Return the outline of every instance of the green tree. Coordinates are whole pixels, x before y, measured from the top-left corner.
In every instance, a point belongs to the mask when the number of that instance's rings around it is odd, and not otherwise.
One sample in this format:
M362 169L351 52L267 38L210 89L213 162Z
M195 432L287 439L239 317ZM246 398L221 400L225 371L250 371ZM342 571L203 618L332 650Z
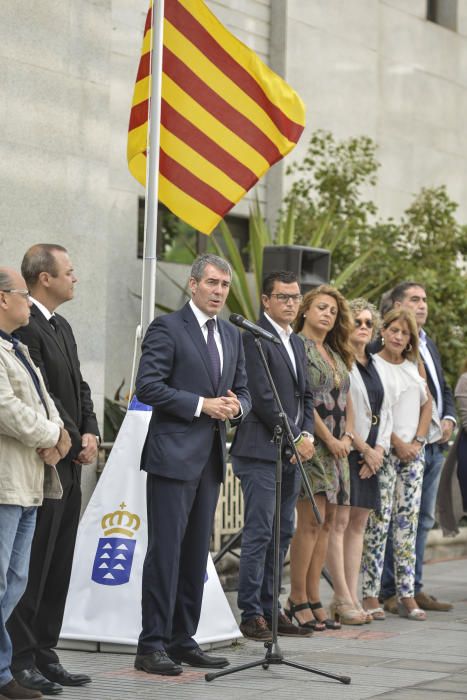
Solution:
M458 205L450 199L444 186L436 188L422 189L402 218L400 228L400 254L393 257L395 264L399 257L403 262L403 274L399 273L399 278L419 281L426 286L429 303L429 314L426 331L433 337L441 352L444 368L453 384L457 378L460 365L467 355L467 227L459 224L455 216Z
M337 142L331 133L319 131L313 134L304 161L291 165L287 172L295 178L285 201L295 207L295 241L302 244L329 248L332 252L331 280L350 298L364 296L377 303L382 293L403 280L418 281L426 286L429 299L429 317L427 328L440 349L446 371L452 381L456 377L460 363L467 354L467 227L459 224L455 216L458 206L449 196L445 187L422 189L398 221L392 219L380 220L375 202L366 198L377 181L376 143L364 136Z

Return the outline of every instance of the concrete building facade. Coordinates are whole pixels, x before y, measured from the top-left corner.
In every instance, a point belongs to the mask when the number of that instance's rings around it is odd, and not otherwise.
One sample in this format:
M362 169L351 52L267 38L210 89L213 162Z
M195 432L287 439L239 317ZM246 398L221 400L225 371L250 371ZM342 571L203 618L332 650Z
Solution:
M0 3L0 236L3 264L18 266L25 249L34 242L59 242L69 248L79 280L75 300L62 309L72 323L78 339L84 375L89 379L101 417L104 395L112 395L122 379L129 383L135 330L140 308L141 261L137 256L138 209L143 190L129 174L126 163L126 138L131 100L148 0L24 0ZM301 159L312 129L330 129L338 138L366 134L378 142L378 156L382 165L375 197L383 216L399 216L419 187L446 184L451 197L460 203L460 219L467 219L467 0L286 0L206 0L210 8L229 29L286 78L305 100L308 116L305 134L288 160ZM283 164L277 164L257 189L267 216L273 221L286 187ZM186 268L164 263L158 276L157 294L162 303L177 307L182 295L169 281L170 276L184 283ZM248 216L249 197L235 208L236 215Z

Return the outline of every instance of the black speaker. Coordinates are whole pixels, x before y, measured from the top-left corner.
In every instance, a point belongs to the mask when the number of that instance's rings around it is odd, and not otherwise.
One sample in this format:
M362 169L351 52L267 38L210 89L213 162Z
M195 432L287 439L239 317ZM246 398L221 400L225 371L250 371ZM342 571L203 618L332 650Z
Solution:
M300 283L302 294L317 286L329 283L330 275L331 254L328 250L304 246L292 245L290 246L265 246L263 253L263 279L271 272L282 270L290 271L296 273Z

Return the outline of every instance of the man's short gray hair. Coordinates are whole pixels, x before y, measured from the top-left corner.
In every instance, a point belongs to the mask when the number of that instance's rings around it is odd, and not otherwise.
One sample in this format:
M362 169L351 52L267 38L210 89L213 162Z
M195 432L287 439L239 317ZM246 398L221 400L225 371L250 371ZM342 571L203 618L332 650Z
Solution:
M12 285L12 281L8 273L4 270L0 268L0 290L7 290L11 289Z
M190 277L195 279L198 283L202 279L206 266L210 264L223 272L227 273L232 280L232 269L229 263L219 256L208 253L198 256L193 263L191 270Z

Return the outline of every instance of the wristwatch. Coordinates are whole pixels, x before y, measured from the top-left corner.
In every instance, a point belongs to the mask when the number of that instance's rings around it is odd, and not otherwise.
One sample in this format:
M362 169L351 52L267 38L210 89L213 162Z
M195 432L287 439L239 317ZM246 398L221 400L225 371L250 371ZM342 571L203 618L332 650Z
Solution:
M425 446L426 442L427 442L426 437L416 435L414 439L417 442L422 446Z
M314 436L310 433L306 431L304 431L300 433L300 434L294 441L295 444L298 448L299 444L303 441L303 439L307 438L312 442L314 443Z

